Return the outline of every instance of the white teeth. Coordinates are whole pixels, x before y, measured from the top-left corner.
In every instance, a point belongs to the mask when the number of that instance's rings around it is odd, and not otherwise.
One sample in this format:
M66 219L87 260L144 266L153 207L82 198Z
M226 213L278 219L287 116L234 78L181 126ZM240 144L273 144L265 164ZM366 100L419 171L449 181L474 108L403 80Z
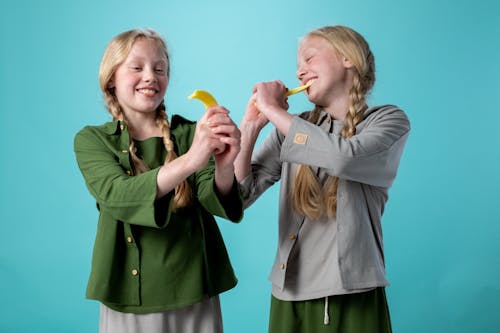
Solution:
M143 94L147 96L153 96L156 92L155 90L151 89L139 89L138 91Z

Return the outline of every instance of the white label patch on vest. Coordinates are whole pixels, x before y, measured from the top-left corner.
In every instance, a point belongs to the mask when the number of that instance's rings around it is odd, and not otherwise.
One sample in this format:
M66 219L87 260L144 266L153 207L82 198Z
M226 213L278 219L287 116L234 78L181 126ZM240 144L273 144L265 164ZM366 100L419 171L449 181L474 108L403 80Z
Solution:
M296 133L294 137L293 143L302 145L306 144L308 137L308 135L303 133Z

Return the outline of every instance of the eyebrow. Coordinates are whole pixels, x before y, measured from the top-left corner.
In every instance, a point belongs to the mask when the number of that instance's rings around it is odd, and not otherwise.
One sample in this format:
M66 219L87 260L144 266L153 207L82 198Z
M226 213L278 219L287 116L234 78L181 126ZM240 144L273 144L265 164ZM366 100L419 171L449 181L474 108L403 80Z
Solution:
M124 62L127 62L125 63L134 62L145 62L145 58L140 56L133 56ZM153 61L154 64L160 64L167 66L168 62L166 59L161 59Z

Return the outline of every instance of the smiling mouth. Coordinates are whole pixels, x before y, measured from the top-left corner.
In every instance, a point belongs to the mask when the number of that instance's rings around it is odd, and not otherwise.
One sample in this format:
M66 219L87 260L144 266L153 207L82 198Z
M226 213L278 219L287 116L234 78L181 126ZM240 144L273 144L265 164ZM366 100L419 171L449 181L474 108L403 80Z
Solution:
M310 86L317 78L318 77L314 77L310 78L306 80L305 79L302 83L303 85L307 85Z
M138 92L148 97L150 97L154 96L157 92L155 89L149 88L141 88L136 90L138 91Z

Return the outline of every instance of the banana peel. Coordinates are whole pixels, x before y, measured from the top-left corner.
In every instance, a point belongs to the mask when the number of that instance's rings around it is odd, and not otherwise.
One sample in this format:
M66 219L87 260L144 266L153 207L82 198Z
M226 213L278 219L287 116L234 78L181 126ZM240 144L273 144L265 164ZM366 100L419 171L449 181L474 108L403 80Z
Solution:
M191 99L197 99L201 101L204 105L206 109L207 108L218 105L218 103L214 97L208 92L204 90L196 90L187 98Z
M288 90L285 94L286 98L287 97L294 94L301 92L308 88L313 84L314 80L309 80L305 85L299 86L295 88Z
M197 89L187 98L192 99L198 99L204 104L205 108L207 108L218 105L218 103L214 97L208 92L204 90ZM314 80L310 80L304 85L288 90L285 94L286 97L303 91L308 88L313 84Z

